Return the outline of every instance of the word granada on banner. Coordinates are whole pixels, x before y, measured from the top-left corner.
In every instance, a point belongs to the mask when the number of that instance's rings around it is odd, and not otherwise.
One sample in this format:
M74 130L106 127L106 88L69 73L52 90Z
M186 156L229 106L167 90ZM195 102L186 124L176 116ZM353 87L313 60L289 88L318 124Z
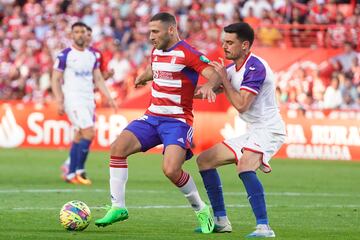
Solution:
M122 157L112 156L110 158L110 167L117 168L128 168L127 158L126 157Z

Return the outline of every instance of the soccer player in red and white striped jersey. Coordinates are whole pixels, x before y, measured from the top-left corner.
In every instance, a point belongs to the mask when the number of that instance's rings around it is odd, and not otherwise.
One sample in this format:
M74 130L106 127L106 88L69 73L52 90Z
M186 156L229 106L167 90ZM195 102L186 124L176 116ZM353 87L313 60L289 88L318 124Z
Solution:
M150 32L150 39L154 46L151 56L151 64L144 73L137 78L135 82L136 86L144 84L153 79L151 91L152 96L149 108L143 116L129 124L111 146L110 173L110 187L112 202L112 207L104 217L95 221L96 226L106 226L118 221L128 219L128 212L125 206L125 187L128 177L128 168L127 157L132 154L150 149L160 144L164 144L163 171L167 178L179 188L195 211L203 233L213 232L214 224L209 208L201 199L192 177L181 168L185 160L192 158L191 145L193 133L192 125L193 119L192 108L194 96L206 98L211 102L215 101L216 95L213 90L219 86L220 77L213 67L208 64L209 60L203 55L184 41L181 41L178 35L175 17L167 13L158 13L152 17L149 24ZM199 74L208 79L207 83L200 87L196 88Z

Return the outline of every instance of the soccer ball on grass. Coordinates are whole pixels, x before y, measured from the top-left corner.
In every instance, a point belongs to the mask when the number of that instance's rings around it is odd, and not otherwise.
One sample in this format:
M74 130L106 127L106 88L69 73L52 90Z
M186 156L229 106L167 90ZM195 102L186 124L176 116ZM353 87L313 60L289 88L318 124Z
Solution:
M62 207L60 211L60 215L59 217L61 225L67 230L72 231L81 231L87 228L91 220L91 213L89 207L84 203L80 201L76 200L68 202Z

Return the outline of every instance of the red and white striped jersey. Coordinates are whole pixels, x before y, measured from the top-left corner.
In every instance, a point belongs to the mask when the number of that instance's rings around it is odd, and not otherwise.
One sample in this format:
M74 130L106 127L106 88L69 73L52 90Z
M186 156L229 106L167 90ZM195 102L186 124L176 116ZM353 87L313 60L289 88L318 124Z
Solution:
M163 50L154 49L151 56L151 60L153 75L153 81L151 91L151 100L150 105L145 114L150 115L175 118L187 123L191 126L193 121L193 98L199 75L203 69L209 65L203 60L207 58L184 41L180 41L169 49L165 51Z

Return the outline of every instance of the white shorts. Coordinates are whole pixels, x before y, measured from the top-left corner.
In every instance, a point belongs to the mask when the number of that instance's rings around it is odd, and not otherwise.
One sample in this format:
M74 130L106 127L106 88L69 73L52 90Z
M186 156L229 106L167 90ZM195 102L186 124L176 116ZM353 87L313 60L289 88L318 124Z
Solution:
M237 162L240 161L242 154L243 150L248 150L253 152L262 153L263 157L262 164L260 168L263 172L267 173L271 172L271 168L269 164L270 159L275 155L285 141L285 134L279 134L270 132L266 129L252 129L247 133L238 137L226 140L223 141L223 144L227 146L234 154Z
M93 127L95 123L95 114L94 116L95 107L93 106L89 106L84 105L82 106L73 106L65 105L65 111L69 119L73 126L77 129L85 129L91 127Z

